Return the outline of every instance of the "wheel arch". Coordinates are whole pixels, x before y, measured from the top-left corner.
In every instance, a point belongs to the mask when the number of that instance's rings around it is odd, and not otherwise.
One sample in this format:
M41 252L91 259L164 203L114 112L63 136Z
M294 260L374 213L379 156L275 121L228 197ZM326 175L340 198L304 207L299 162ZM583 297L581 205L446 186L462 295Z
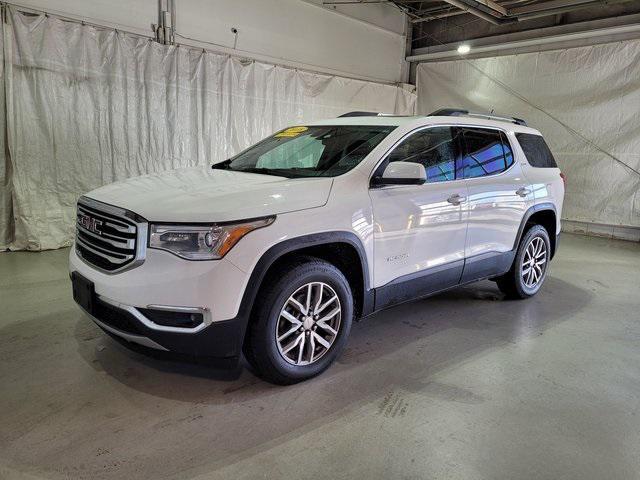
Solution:
M531 225L542 225L548 232L551 245L551 252L550 259L554 256L557 244L557 212L555 207L552 203L546 202L534 205L526 211L522 219L514 244L514 249L517 249L523 236Z
M370 287L369 269L365 250L363 244L355 234L345 231L331 231L291 238L278 243L269 248L260 258L253 269L242 297L239 315L248 322L260 287L273 269L293 256L308 255L328 261L340 269L349 282L353 292L355 312L356 317L367 315L373 310L373 292Z

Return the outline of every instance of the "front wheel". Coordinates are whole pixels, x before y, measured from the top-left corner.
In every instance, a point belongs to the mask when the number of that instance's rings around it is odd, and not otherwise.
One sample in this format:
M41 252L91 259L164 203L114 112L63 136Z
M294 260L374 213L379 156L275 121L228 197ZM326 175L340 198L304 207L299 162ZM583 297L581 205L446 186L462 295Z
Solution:
M540 289L545 279L551 250L549 236L545 228L540 225L533 225L524 235L519 245L513 265L507 273L495 279L499 288L508 298L523 299L535 295Z
M348 281L336 266L312 257L300 257L271 274L260 291L258 300L244 346L245 356L260 376L271 382L279 384L290 384L299 382L317 375L329 367L345 346L350 329L353 315L353 303L352 294Z

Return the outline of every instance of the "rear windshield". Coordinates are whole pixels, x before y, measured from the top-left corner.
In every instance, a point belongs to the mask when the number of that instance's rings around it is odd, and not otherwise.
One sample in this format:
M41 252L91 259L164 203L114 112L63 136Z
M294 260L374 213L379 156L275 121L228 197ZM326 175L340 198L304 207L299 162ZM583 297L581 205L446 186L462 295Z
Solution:
M534 167L543 168L557 168L557 165L552 153L544 140L542 136L524 133L515 133L516 137L524 152L529 164Z
M298 126L285 129L249 148L230 160L214 166L214 168L225 168L230 170L283 176L292 178L303 177L331 177L340 175L350 170L360 163L396 126L359 126L343 125L341 126Z

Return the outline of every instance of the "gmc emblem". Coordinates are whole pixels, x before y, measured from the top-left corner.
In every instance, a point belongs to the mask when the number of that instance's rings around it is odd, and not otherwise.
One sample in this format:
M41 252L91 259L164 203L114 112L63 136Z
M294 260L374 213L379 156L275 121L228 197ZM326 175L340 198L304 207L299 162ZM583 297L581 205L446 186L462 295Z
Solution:
M77 217L77 221L79 225L88 230L94 233L101 235L102 233L100 227L103 222L87 215L79 213Z

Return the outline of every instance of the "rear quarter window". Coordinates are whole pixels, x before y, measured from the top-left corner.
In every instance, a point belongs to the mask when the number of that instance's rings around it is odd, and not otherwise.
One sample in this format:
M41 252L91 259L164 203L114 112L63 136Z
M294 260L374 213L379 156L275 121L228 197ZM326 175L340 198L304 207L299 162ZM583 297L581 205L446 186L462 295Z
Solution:
M557 164L553 155L542 136L524 133L516 133L515 135L526 157L529 164L534 167L541 168L557 168Z

